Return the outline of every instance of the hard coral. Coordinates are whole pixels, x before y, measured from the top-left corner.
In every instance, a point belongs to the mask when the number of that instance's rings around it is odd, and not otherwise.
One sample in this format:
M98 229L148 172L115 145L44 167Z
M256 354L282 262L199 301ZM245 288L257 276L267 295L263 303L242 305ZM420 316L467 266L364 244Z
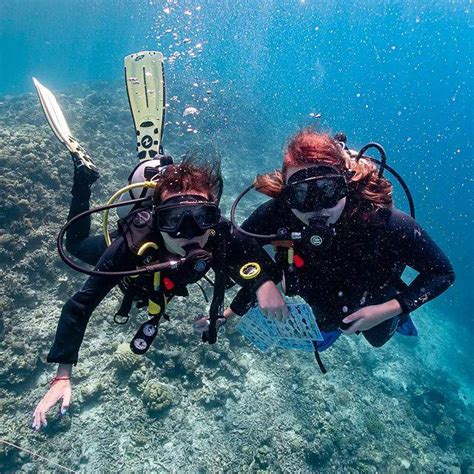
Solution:
M154 415L158 414L170 406L172 402L172 394L170 389L165 385L156 381L150 381L146 386L143 392L143 401L147 409L150 414Z

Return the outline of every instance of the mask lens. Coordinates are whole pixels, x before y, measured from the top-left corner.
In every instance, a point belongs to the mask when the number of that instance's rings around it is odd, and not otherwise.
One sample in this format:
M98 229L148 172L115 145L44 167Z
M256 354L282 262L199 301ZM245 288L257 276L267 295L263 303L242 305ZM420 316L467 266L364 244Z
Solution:
M347 187L343 176L320 177L310 178L304 181L287 185L287 191L286 193L288 205L292 208L298 209L302 212L307 212L316 211L325 208L331 208L335 206L339 200L347 194Z
M195 207L192 211L193 217L198 226L202 229L206 229L213 226L217 224L219 219L217 207L212 205L208 205L204 206Z
M174 231L178 228L183 216L183 210L178 207L171 207L166 209L161 209L157 214L157 224L159 229L163 231Z
M287 200L290 207L294 208L298 208L304 206L304 203L308 194L308 182L304 182L288 186Z
M157 225L160 230L166 232L174 232L178 231L185 217L188 216L192 219L199 228L203 230L212 227L218 223L220 217L218 208L213 204L201 204L185 205L176 205L168 207L158 208L157 213Z
M341 177L339 178L322 178L314 181L313 185L314 189L313 194L317 196L322 206L326 208L334 207L337 203L345 194L345 180Z

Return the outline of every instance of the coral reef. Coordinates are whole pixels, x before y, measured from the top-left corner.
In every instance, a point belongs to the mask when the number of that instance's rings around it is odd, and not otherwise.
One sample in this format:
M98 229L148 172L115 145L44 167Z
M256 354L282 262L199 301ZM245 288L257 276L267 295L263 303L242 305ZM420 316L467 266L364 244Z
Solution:
M117 346L113 356L112 364L118 372L127 372L132 370L139 366L142 361L142 359L131 351L129 343L122 343Z
M175 298L169 308L170 321L163 324L151 350L142 359L130 353L128 345L144 316L135 310L127 326L117 326L112 320L121 294L115 290L95 311L87 330L78 365L73 370L73 401L68 415L58 419L56 408L51 411L47 430L31 433L31 413L47 389L55 368L44 363L64 300L80 287L85 278L62 265L55 248L55 236L67 217L72 171L71 160L50 131L34 95L0 99L0 263L2 267L0 293L0 436L80 472L168 472L262 472L473 472L473 400L453 379L448 361L440 358L453 355L450 346L432 338L450 332L449 319L437 314L434 304L419 312L425 318L417 318L422 336L418 342L397 336L385 347L375 350L359 338L342 338L322 356L329 371L325 376L319 373L311 354L283 351L261 354L236 334L233 321L226 325L216 346L205 346L190 328L194 316L207 310L200 289L191 286L189 299ZM75 134L89 149L100 169L101 177L93 189L93 203L101 203L126 180L133 162L133 130L123 87L107 84L79 87L58 96ZM230 100L185 118L201 124L200 133L190 134L179 127L167 127L165 148L176 156L192 147L213 155L224 149L223 163L225 179L223 207L226 212L237 192L250 182L256 171L273 168L280 149L272 140L265 151L256 136L254 141L242 138L255 136L251 121ZM0 472L51 472L56 468L0 443ZM239 210L239 219L251 210L255 202L248 198ZM257 162L241 159L255 148L263 158ZM226 131L223 119L226 109L236 116ZM273 130L263 124L258 134L272 136ZM171 123L178 121L176 111L167 116ZM101 232L97 222L93 222L93 232Z

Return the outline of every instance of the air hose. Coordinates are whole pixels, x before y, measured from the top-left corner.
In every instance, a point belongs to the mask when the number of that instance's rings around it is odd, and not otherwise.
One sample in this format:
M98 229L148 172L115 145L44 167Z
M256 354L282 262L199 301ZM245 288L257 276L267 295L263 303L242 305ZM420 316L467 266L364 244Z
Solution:
M202 249L196 249L190 252L187 256L166 262L160 263L151 263L129 271L111 272L107 271L91 270L80 265L73 261L65 252L63 246L64 237L70 226L82 218L97 213L105 211L103 223L104 238L108 246L112 243L108 229L108 214L110 209L126 206L140 204L151 199L146 197L113 203L119 196L133 188L142 187L153 187L157 184L151 181L150 182L136 183L125 187L118 191L109 199L108 204L85 211L75 216L66 223L61 229L57 238L57 249L62 260L69 266L78 272L93 276L101 276L121 278L145 274L149 274L169 269L174 269L191 260L201 259L205 260L209 260L209 253Z

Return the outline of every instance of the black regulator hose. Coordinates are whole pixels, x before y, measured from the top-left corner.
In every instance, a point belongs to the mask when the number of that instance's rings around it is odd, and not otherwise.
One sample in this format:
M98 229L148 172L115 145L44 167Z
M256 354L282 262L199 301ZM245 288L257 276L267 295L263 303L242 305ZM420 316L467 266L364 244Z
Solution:
M386 153L384 149L379 143L371 142L361 148L355 159L357 163L362 157L373 161L379 165L379 170L378 177L382 177L385 169L389 171L397 180L401 186L405 193L409 204L411 218L415 218L415 207L413 198L408 186L402 177L398 174L399 173L387 164L387 160ZM380 154L381 160L369 156L365 156L364 153L371 148L375 148Z
M71 258L67 256L63 248L63 242L65 233L71 225L80 219L89 215L110 209L123 206L139 204L151 198L145 196L144 198L129 200L117 203L97 207L83 212L70 219L61 229L57 238L57 247L60 257L68 266L77 271L92 276L118 277L120 278L144 274L149 274L180 266L185 263L190 259L196 260L200 258L204 260L209 259L210 254L206 251L202 249L192 251L186 257L182 257L176 260L160 263L153 263L139 267L134 270L127 271L113 272L94 270L90 270L74 262Z
M383 147L379 144L375 142L370 142L361 148L355 159L356 162L358 163L360 159L364 156L364 154L367 150L371 148L375 148L380 153L381 159L380 161L377 161L380 165L378 176L380 179L383 175L384 170L387 169L387 160L386 153Z
M237 223L235 217L236 208L245 195L255 188L255 184L251 184L253 185L248 186L245 190L241 192L233 203L231 207L230 214L230 218L232 226L240 233L245 236L259 240L266 241L270 242L276 240L284 240L288 235L285 228L285 232L281 234L271 234L267 235L259 234L255 234L247 231L241 228Z
M387 170L395 177L404 191L406 195L408 202L410 210L410 214L413 219L415 219L415 206L413 198L410 190L403 178L399 175L397 171L387 164L385 164L384 167ZM381 165L381 161L372 157L364 156L367 158Z

